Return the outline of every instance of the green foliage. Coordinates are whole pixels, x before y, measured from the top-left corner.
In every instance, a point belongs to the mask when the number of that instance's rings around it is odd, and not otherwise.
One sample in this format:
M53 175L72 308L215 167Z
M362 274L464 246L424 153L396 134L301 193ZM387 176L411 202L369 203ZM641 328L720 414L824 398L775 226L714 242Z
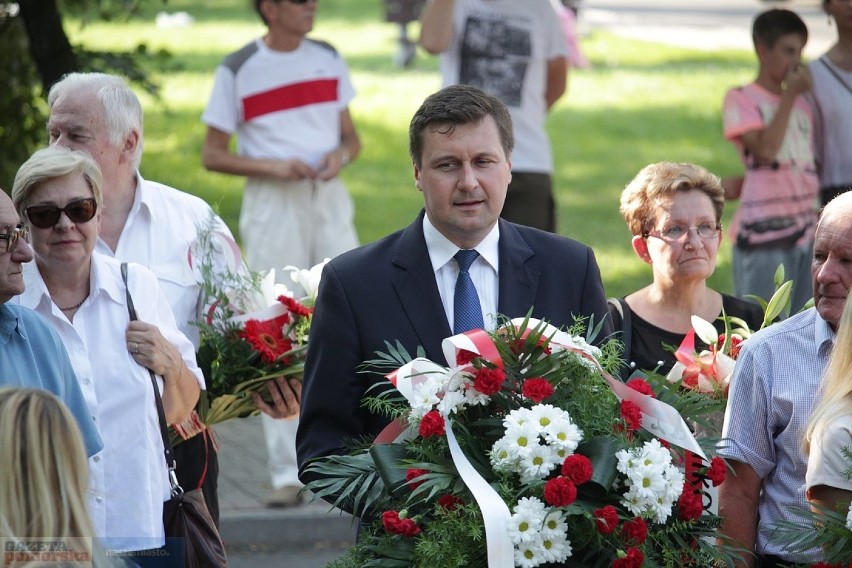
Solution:
M28 44L21 20L16 18L4 19L0 12L0 75L3 79L3 86L0 90L0 187L10 194L15 174L19 166L27 159L34 148L45 140L46 105L40 101L41 91L41 84L28 53Z

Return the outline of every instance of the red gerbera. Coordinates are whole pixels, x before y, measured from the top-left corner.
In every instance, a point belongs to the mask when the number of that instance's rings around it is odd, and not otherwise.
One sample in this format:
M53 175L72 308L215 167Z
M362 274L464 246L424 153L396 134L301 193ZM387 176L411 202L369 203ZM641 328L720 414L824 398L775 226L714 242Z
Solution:
M578 486L591 480L593 472L593 467L591 461L585 456L581 454L573 454L565 459L562 466L561 473Z
M523 396L527 397L537 403L541 403L546 398L550 396L554 393L554 388L548 380L539 376L538 378L531 378L524 381L522 392Z
M293 297L281 295L276 299L286 306L289 311L299 316L308 317L312 314L314 308L310 308L304 305Z
M248 320L243 328L239 333L240 337L246 341L260 354L263 361L268 364L274 364L280 355L292 349L292 342L283 335L283 326L289 322L289 316L286 314L269 320ZM287 364L287 360L281 360L282 363Z
M502 385L505 380L505 372L501 369L484 367L476 371L474 378L474 388L481 393L490 396L500 391Z
M594 511L593 514L597 530L602 534L611 534L616 529L618 522L618 514L616 509L611 505L607 505Z
M421 437L426 438L434 436L443 436L445 433L445 424L444 419L438 411L432 410L425 414L421 420L418 433Z
M577 490L575 484L565 477L559 476L549 480L544 487L544 497L546 502L550 505L556 507L560 507L570 505L576 500L577 494Z

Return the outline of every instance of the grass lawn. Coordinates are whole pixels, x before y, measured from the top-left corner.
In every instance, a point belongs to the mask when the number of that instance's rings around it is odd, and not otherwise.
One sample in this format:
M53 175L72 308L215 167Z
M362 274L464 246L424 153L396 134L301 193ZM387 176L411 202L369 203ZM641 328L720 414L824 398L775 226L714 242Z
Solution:
M750 81L754 72L753 54L744 51L704 52L633 41L596 31L582 41L593 68L572 72L568 93L556 106L548 123L556 160L555 180L561 233L591 245L597 253L608 295L622 295L649 282L651 270L632 253L629 231L618 213L618 198L623 187L643 165L660 160L693 161L724 177L742 171L733 147L722 139L720 109L724 92L731 86ZM265 31L247 0L171 0L165 5L154 0L144 3L142 12L127 23L65 24L72 41L94 48L129 49L143 41L149 50L167 49L174 56L169 68L152 70L163 91L159 100L142 96L146 114L145 150L141 174L198 195L215 205L236 234L243 179L204 171L200 156L205 129L199 119L210 93L214 69L222 57ZM436 58L420 52L413 69L399 70L390 61L396 47L397 27L384 22L381 0L322 0L313 37L330 41L347 58L358 95L350 107L363 144L362 155L345 170L344 178L356 202L356 222L362 242L370 242L411 222L423 201L415 188L407 148L408 121L425 96L441 87ZM189 11L196 23L188 28L159 29L153 24L157 10ZM722 291L731 291L730 246L724 242L711 284ZM734 207L729 207L724 218L729 219Z

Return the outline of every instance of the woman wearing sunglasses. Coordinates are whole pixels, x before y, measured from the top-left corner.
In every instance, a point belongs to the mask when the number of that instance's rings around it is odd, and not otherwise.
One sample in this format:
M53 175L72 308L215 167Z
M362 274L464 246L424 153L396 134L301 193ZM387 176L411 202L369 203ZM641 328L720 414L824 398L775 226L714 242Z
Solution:
M762 324L763 314L760 305L720 293L707 285L707 280L713 273L722 236L721 221L725 194L719 178L696 164L661 162L644 167L625 188L621 196L620 211L633 235L632 246L638 257L651 267L653 279L649 285L618 300L610 300L610 313L614 320L616 330L622 330L624 339L630 338L624 357L627 366L622 376L626 378L634 370L656 370L663 375L669 372L675 361L673 353L666 349L666 345L678 347L692 327L691 316L696 315L714 324L721 333L725 325L718 319L723 313L741 318L754 330Z
M102 196L100 169L88 154L54 146L37 151L17 172L11 198L29 230L35 261L25 266L25 291L19 298L20 303L43 315L59 333L72 362L91 413L104 441L104 450L89 460L90 476L89 506L96 532L107 549L126 552L161 548L164 544L162 503L170 497L156 406L149 370L156 374L168 423L180 422L187 417L197 401L203 377L195 362L193 344L180 332L154 274L140 264L129 266L128 286L140 320L130 322L124 285L118 261L94 252L98 234Z

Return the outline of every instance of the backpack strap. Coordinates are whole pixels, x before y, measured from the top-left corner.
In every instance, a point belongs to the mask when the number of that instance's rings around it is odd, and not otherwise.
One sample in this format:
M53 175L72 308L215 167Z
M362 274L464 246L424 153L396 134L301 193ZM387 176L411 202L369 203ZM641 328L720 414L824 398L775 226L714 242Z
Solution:
M629 356L631 352L632 340L632 319L631 310L623 298L617 298L609 297L607 300L609 314L612 319L614 329L621 334L619 338L624 346L622 358L625 364L620 368L620 375L622 380L625 381L629 378L633 371L629 365Z

